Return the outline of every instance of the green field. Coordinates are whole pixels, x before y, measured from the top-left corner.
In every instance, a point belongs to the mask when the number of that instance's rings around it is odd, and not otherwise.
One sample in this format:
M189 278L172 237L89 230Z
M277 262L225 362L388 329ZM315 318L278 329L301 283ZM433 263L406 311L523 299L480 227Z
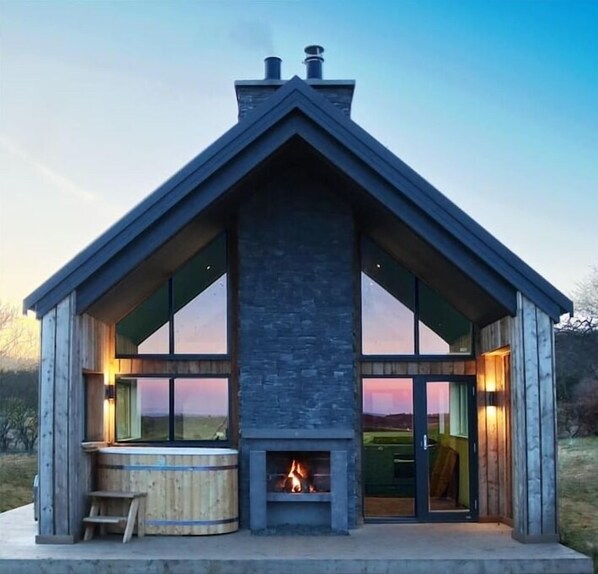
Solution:
M598 437L581 438L561 440L559 444L560 488L560 519L561 539L563 543L577 550L593 557L595 574L598 574Z
M0 513L32 502L32 491L33 479L37 471L37 458L35 454L0 454Z

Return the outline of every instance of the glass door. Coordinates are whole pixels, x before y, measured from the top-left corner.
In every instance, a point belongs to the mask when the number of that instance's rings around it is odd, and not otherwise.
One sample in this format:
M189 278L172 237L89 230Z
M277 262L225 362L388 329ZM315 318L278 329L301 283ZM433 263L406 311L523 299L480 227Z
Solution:
M476 489L477 479L475 451L475 385L472 379L455 380L427 380L420 386L425 407L422 411L426 418L419 417L418 431L421 429L418 444L421 463L418 468L421 498L418 502L419 517L426 520L470 520L477 514Z
M409 518L425 521L458 521L471 520L477 516L477 484L475 404L475 377L460 377L440 378L418 376L410 378L363 378L363 460L364 514L366 519L388 520Z
M390 378L370 379L363 379L363 447L364 511L366 518L382 519L414 517L416 513L416 487L413 380L409 378Z

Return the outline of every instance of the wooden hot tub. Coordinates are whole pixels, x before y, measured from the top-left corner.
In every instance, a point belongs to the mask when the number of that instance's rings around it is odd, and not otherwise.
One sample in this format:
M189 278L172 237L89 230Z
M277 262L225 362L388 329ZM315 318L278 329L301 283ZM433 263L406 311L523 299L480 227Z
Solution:
M212 448L125 447L100 448L98 455L98 489L113 491L141 491L147 493L146 512L146 534L185 535L206 535L228 533L238 530L238 451L232 449ZM123 514L123 510L115 506L108 509L111 513Z

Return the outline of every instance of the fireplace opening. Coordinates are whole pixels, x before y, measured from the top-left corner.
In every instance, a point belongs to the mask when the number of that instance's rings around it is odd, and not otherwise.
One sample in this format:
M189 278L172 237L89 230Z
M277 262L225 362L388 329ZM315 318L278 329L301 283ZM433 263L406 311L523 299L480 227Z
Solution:
M293 494L307 494L330 493L330 452L318 451L289 451L283 452L269 451L267 455L266 467L267 477L267 487L269 492Z

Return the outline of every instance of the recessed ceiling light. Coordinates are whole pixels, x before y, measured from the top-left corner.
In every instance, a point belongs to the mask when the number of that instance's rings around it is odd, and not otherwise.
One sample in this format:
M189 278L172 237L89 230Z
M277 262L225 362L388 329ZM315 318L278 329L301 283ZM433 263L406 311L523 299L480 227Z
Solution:
M380 264L376 264L376 266L379 270L381 267L381 265Z
M212 269L211 268L211 265L207 265L206 268L208 270Z

